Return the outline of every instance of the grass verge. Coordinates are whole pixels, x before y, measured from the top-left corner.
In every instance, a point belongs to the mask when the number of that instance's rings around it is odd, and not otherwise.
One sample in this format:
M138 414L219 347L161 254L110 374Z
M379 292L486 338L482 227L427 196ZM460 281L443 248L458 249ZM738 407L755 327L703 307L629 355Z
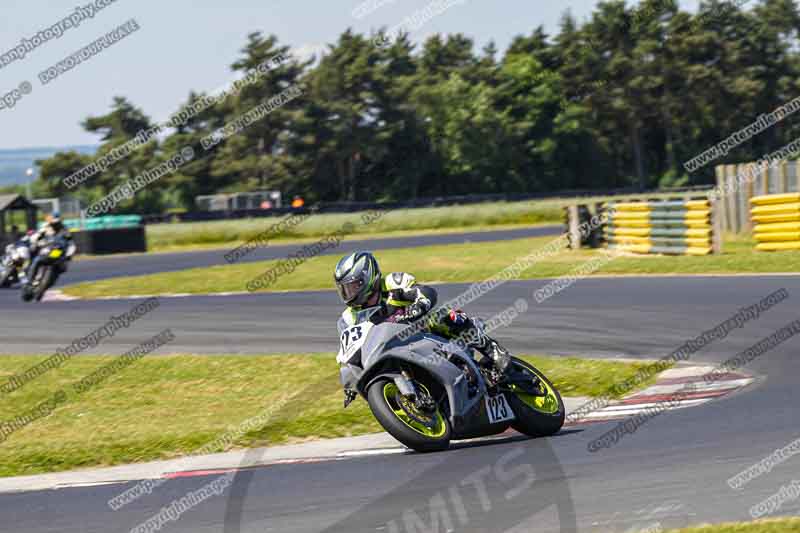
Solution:
M343 396L338 379L338 367L333 354L249 356L198 356L184 355L145 357L86 392L78 395L71 386L114 358L101 356L80 356L4 397L0 407L0 420L7 422L26 413L62 389L68 397L48 416L38 419L8 436L0 445L0 476L14 476L170 458L191 454L248 419L267 413L257 428L236 438L229 446L206 451L223 451L228 448L262 446L369 433L381 430L362 398L343 410ZM599 395L614 384L631 377L646 364L557 357L530 356L525 357L550 377L565 396ZM38 356L5 356L0 359L0 383L44 359Z
M682 529L665 531L664 533L790 533L794 533L800 530L800 519L796 518L784 518L776 519L762 520L744 523L734 523L714 525L706 525Z
M563 218L563 207L580 201L584 203L591 203L612 200L620 201L641 198L635 194L611 197L563 198L518 202L498 202L440 207L393 210L375 222L367 225L359 224L361 213L343 214L320 214L314 215L285 233L269 236L270 241L292 241L317 238L327 235L347 222L353 222L356 226L353 233L360 238L424 232L492 230L504 226L561 223ZM232 246L245 241L265 231L281 219L277 217L219 221L155 224L146 226L149 251L174 251ZM680 198L688 194L657 193L647 195L648 198Z
M434 235L455 235L474 232L486 232L521 229L529 229L533 227L543 227L556 223L543 222L532 224L505 224L440 228L434 229L404 230L393 230L380 232L360 233L356 230L350 234L353 239L366 240L391 238L414 237ZM168 244L151 247L146 253L162 253L219 250L222 254L233 249L246 240L228 242L213 242L197 244ZM284 235L268 240L271 245L287 246L308 244L317 242L325 235L307 236L295 236ZM103 255L83 255L78 258L100 259L113 256ZM266 223L262 220L259 227L260 232L276 221ZM329 226L328 233L338 228L340 226ZM115 254L116 258L120 254Z
M469 231L495 229L499 226L528 225L562 222L562 206L564 201L547 201L530 202L499 202L473 205L432 208L402 209L394 210L370 224L361 224L361 213L336 213L312 215L301 223L279 234L269 236L269 240L277 242L319 238L349 222L354 223L353 235L361 238L396 233L400 235L409 233L451 231ZM217 221L157 224L146 226L149 251L172 251L228 245L234 246L266 231L282 218L276 217Z
M422 282L471 282L483 280L493 276L516 260L545 247L554 237L537 238L470 244L442 245L416 248L383 250L376 253L384 272L410 271ZM746 238L729 236L725 241L724 254L698 257L692 256L623 255L609 261L597 261L602 265L591 275L672 274L716 274L796 272L800 263L800 251L772 252L755 252L752 241ZM247 283L278 264L277 260L219 266L133 277L123 277L68 286L63 289L66 294L79 297L124 296L147 294L190 293L194 294L245 291ZM337 255L314 257L299 265L289 274L278 277L274 284L261 290L309 290L332 289L331 274L338 259ZM571 273L575 268L594 258L601 258L603 252L598 250L562 250L542 258L520 274L521 279L556 277Z

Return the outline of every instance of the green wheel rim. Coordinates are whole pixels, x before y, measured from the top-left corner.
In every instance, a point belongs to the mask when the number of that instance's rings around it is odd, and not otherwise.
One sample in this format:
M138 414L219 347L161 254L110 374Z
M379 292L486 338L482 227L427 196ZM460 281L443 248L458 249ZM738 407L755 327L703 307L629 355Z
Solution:
M433 427L429 427L422 423L410 417L397 403L396 398L400 395L399 390L394 382L389 382L384 385L383 392L384 397L387 404L397 418L410 428L418 433L431 438L439 438L444 436L446 432L446 426L444 418L439 409L435 410ZM422 384L418 385L427 392L426 388Z
M529 366L518 365L540 378L539 382L546 392L545 396L540 396L529 394L524 392L517 386L512 384L510 387L511 391L527 406L536 411L547 414L554 414L558 412L560 407L558 398L555 393L554 389L545 381L540 373Z

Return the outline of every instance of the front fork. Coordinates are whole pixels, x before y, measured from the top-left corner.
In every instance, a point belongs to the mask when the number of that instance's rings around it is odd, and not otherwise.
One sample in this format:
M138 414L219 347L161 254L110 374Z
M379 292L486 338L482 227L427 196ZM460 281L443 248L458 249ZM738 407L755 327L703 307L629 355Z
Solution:
M435 405L431 397L426 394L417 387L412 377L408 371L403 370L402 373L394 378L394 382L402 396L406 397L413 401L418 408L427 408L432 407ZM344 403L344 409L357 398L358 394L354 391L350 389L344 389L345 398Z
M37 269L40 262L40 256L37 255L36 257L32 259L28 267L22 271L22 276L24 279L23 284L32 284L34 282Z

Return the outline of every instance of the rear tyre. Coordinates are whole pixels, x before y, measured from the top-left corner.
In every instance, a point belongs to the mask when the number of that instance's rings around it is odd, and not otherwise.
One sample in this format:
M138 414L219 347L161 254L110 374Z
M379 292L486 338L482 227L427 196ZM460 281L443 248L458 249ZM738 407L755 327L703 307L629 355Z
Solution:
M517 418L512 424L513 428L519 432L532 437L541 437L553 435L559 431L563 425L565 418L565 407L560 394L543 373L530 364L513 356L512 361L508 371L531 377L532 383L534 375L538 380L538 390L541 394L532 394L513 384L509 386L511 394L508 395L511 406Z
M448 421L439 408L433 413L422 412L415 408L411 402L402 396L393 380L386 378L382 378L374 382L368 390L367 397L370 408L373 414L383 428L396 439L409 448L419 452L430 452L448 449L452 431ZM417 383L417 386L427 390L423 385Z

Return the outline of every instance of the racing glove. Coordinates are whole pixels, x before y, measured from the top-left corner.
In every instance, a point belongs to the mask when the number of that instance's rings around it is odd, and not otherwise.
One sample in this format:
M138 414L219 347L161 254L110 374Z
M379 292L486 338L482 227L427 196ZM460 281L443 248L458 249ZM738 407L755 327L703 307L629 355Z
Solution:
M402 316L402 320L413 321L417 320L428 312L429 308L425 306L423 302L416 302L406 307L404 312Z

